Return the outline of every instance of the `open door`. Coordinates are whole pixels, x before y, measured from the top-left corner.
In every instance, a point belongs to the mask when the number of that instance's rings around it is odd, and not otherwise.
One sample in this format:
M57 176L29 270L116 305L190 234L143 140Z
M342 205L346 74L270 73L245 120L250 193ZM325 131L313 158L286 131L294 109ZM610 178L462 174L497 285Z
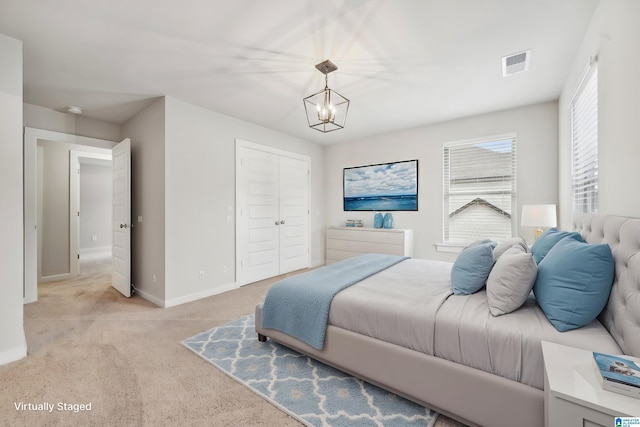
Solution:
M126 138L112 149L113 186L112 207L112 225L113 229L112 254L113 271L112 276L112 286L126 297L131 297L131 270L130 266L131 256L131 192L131 170L130 139Z

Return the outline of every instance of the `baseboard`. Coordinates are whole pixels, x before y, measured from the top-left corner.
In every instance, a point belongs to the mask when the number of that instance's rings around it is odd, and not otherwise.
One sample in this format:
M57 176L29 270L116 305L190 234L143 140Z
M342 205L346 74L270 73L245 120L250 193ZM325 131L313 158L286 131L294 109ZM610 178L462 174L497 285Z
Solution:
M23 331L21 339L22 343L18 346L0 353L0 365L7 364L21 359L27 356L27 347L26 338Z
M65 274L61 274L48 276L41 277L38 283L50 282L63 280L67 280L71 278L71 275L68 273L63 273Z
M235 282L220 286L203 291L168 300L164 302L164 307L166 308L175 306L194 301L205 298L211 296L223 293L232 290L240 288Z
M144 299L159 307L165 307L164 300L161 299L142 290L133 287L135 293L139 295Z

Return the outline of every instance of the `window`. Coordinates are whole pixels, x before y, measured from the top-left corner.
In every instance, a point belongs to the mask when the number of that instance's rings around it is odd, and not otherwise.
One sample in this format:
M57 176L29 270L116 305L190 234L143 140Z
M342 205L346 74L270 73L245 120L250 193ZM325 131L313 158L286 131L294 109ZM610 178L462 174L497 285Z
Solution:
M598 113L597 68L594 64L590 69L571 102L572 157L572 187L573 213L598 213Z
M516 206L516 134L505 135L470 141L445 143L443 147L444 172L443 183L443 238L445 242L458 243L467 243L474 240L486 238L499 239L515 236L516 224L514 210Z

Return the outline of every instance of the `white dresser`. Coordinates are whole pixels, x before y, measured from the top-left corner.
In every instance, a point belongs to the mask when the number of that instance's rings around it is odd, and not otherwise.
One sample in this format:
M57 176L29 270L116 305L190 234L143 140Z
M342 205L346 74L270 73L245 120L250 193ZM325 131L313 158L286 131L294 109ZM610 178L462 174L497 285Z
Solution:
M365 253L377 253L406 256L413 256L413 230L403 229L386 229L351 227L328 227L326 231L326 264L331 264L338 261Z

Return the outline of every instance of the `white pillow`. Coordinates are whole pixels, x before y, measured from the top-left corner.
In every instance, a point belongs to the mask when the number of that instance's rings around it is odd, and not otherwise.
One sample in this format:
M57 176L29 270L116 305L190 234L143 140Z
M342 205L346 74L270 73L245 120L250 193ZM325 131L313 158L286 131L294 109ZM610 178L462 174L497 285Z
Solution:
M503 241L498 243L493 252L494 256L494 260L497 261L506 251L512 247L517 246L523 249L523 252L529 252L528 247L524 239L520 237L512 238Z
M527 253L519 244L506 250L498 259L492 269L487 279L486 288L488 303L492 315L497 316L509 313L518 309L523 305L532 289L536 279L537 273L537 266L531 253Z

